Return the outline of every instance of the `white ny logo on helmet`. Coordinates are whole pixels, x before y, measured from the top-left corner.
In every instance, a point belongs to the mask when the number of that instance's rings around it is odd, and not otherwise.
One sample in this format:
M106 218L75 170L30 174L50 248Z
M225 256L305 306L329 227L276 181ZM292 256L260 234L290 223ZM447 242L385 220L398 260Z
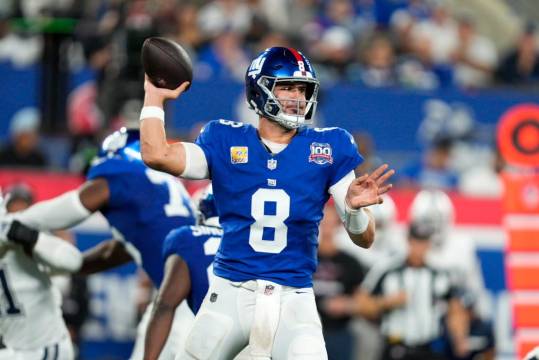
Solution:
M254 79L261 71L266 58L265 56L261 56L253 60L248 70L248 76L252 77Z

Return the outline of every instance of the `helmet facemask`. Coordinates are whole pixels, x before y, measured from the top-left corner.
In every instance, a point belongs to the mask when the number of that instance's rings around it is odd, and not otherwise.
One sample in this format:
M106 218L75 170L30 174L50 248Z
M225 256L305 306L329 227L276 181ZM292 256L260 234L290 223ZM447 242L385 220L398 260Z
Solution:
M128 137L128 135L125 128L122 128L118 131L116 131L105 138L102 145L102 151L106 153L108 157L112 157L116 152L126 146Z
M256 112L265 117L278 123L288 129L294 129L304 125L312 124L314 114L316 110L319 85L318 80L313 78L304 78L292 77L288 78L261 76L257 82L258 86L265 94L267 98L263 109L259 109L255 106ZM274 92L277 85L282 83L296 84L300 83L306 85L305 100L293 99L277 98ZM295 113L290 113L285 110L283 106L284 102L290 103L292 101L296 101Z

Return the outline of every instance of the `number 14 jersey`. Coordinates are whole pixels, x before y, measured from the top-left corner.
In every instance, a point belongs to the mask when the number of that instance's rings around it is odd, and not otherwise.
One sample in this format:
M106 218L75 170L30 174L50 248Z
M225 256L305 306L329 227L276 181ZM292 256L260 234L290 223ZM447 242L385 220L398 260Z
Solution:
M293 287L312 287L312 275L317 265L318 226L323 214L323 208L329 196L329 189L363 161L352 138L345 130L338 128L310 129L301 127L286 148L277 154L271 154L262 143L255 128L250 125L224 120L207 123L196 142L203 149L207 161L221 224L224 231L223 239L215 258L214 271L216 275L234 281L262 279Z

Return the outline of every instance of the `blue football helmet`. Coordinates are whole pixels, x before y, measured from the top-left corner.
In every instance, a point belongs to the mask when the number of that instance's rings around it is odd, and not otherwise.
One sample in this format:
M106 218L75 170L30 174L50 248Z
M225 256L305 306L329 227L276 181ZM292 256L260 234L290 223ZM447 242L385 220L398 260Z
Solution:
M131 158L141 160L140 149L140 133L138 129L127 129L124 127L106 137L98 154L99 159L104 157L109 158L119 155L125 155Z
M206 225L213 226L219 226L219 222L217 209L213 193L212 186L210 183L204 190L198 202L199 223Z
M273 47L267 49L256 58L252 62L246 73L245 79L246 83L246 95L248 104L258 114L271 120L275 121L285 128L294 129L305 124L311 124L316 110L319 83L312 66L307 58L295 49L282 47ZM294 114L285 113L279 100L291 101L287 99L277 99L274 93L276 83L302 83L306 85L305 104L300 104L299 99L297 105L298 111ZM304 109L300 110L300 105L304 105Z

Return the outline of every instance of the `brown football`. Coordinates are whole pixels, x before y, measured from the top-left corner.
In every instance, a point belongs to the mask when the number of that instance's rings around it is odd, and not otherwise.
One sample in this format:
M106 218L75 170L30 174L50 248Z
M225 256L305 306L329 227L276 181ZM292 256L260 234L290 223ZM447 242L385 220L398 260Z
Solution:
M180 45L173 41L162 37L152 37L145 40L142 47L142 62L145 72L148 76L151 82L157 87L170 89L174 89L186 81L192 82L193 75L191 59L185 50Z

